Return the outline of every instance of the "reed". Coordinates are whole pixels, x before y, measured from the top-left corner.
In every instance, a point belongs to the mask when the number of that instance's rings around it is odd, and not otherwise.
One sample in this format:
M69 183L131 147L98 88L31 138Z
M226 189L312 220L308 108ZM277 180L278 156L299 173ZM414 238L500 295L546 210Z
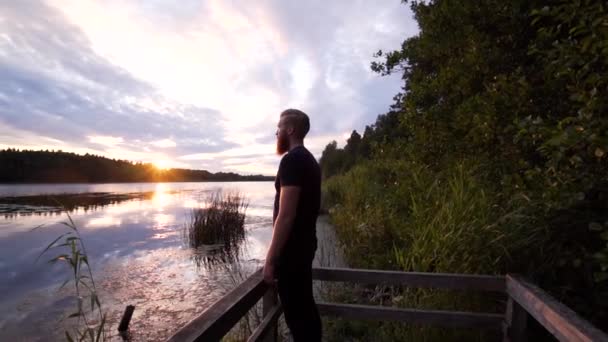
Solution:
M60 223L69 229L50 243L39 255L36 262L44 255L53 251L57 251L56 255L49 259L49 264L62 263L69 268L71 276L61 285L60 289L71 283L74 287L77 302L75 311L63 319L76 319L76 324L65 330L66 341L90 341L95 342L108 340L109 336L106 318L107 314L103 311L84 242L71 216L66 212L68 220ZM43 227L42 225L33 229L35 230Z
M534 217L531 207L525 197L514 194L508 199L491 184L485 183L482 176L484 167L467 161L452 164L438 171L418 162L401 160L381 160L360 165L344 175L332 178L325 185L326 202L340 242L344 247L347 261L351 267L405 271L480 274L501 274L515 272L534 275L554 266L554 258L539 246L547 246L547 231ZM379 286L358 288L343 292L340 299L349 302L388 305L411 308L496 312L503 312L504 304L500 298L450 291ZM335 340L340 340L347 331L354 339L383 341L404 340L436 341L459 340L483 341L495 337L477 332L410 326L393 323L340 322L328 324L328 332L333 329Z
M208 195L202 207L193 209L185 226L183 235L186 243L193 249L193 259L198 266L212 267L219 264L236 263L240 258L242 243L245 239L245 230L244 226L248 204L246 199L238 193L217 191Z

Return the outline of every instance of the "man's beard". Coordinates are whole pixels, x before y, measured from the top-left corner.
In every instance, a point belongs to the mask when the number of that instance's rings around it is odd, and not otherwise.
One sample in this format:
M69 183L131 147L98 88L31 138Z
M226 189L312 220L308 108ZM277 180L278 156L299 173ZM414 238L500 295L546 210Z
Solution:
M287 137L284 137L278 136L277 139L276 147L276 151L278 155L282 155L287 152L289 151L289 141Z

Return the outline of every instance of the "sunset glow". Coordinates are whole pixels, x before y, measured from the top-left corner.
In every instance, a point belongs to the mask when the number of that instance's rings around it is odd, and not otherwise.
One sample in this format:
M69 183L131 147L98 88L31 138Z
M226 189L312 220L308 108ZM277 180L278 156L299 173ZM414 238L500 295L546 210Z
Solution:
M5 1L0 4L0 66L3 81L0 87L0 137L0 148L58 150L154 164L160 169L177 167L229 172L275 174L279 159L274 153L274 132L279 113L285 108L296 107L308 113L311 119L311 130L306 143L317 157L332 139L344 145L344 132L361 131L379 114L386 111L400 85L399 77L380 77L369 69L373 53L379 49L391 49L400 44L404 36L415 34L418 30L408 7L395 0L385 0L372 6L365 2L333 1L328 3L281 1L159 1L48 0L44 1Z

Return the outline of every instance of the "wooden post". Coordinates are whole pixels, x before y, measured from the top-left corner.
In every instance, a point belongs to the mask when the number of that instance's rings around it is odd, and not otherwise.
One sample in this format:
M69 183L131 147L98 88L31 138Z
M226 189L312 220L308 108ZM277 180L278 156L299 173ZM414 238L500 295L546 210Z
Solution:
M506 321L506 325L504 330L503 341L506 342L523 342L527 341L527 337L526 330L527 324L528 314L524 308L516 302L513 298L509 297L507 302Z
M277 305L278 301L276 287L274 286L270 286L264 295L263 300L263 316L265 317L270 314L272 309ZM277 322L275 321L269 331L263 339L264 342L277 342Z

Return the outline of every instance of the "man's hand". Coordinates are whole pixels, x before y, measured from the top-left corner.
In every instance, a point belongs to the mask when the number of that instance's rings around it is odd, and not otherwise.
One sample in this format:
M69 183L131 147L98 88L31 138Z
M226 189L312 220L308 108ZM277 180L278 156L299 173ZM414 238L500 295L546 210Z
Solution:
M265 282L269 285L273 285L276 283L275 270L275 266L272 262L268 261L265 264L263 271L263 276L264 282Z

